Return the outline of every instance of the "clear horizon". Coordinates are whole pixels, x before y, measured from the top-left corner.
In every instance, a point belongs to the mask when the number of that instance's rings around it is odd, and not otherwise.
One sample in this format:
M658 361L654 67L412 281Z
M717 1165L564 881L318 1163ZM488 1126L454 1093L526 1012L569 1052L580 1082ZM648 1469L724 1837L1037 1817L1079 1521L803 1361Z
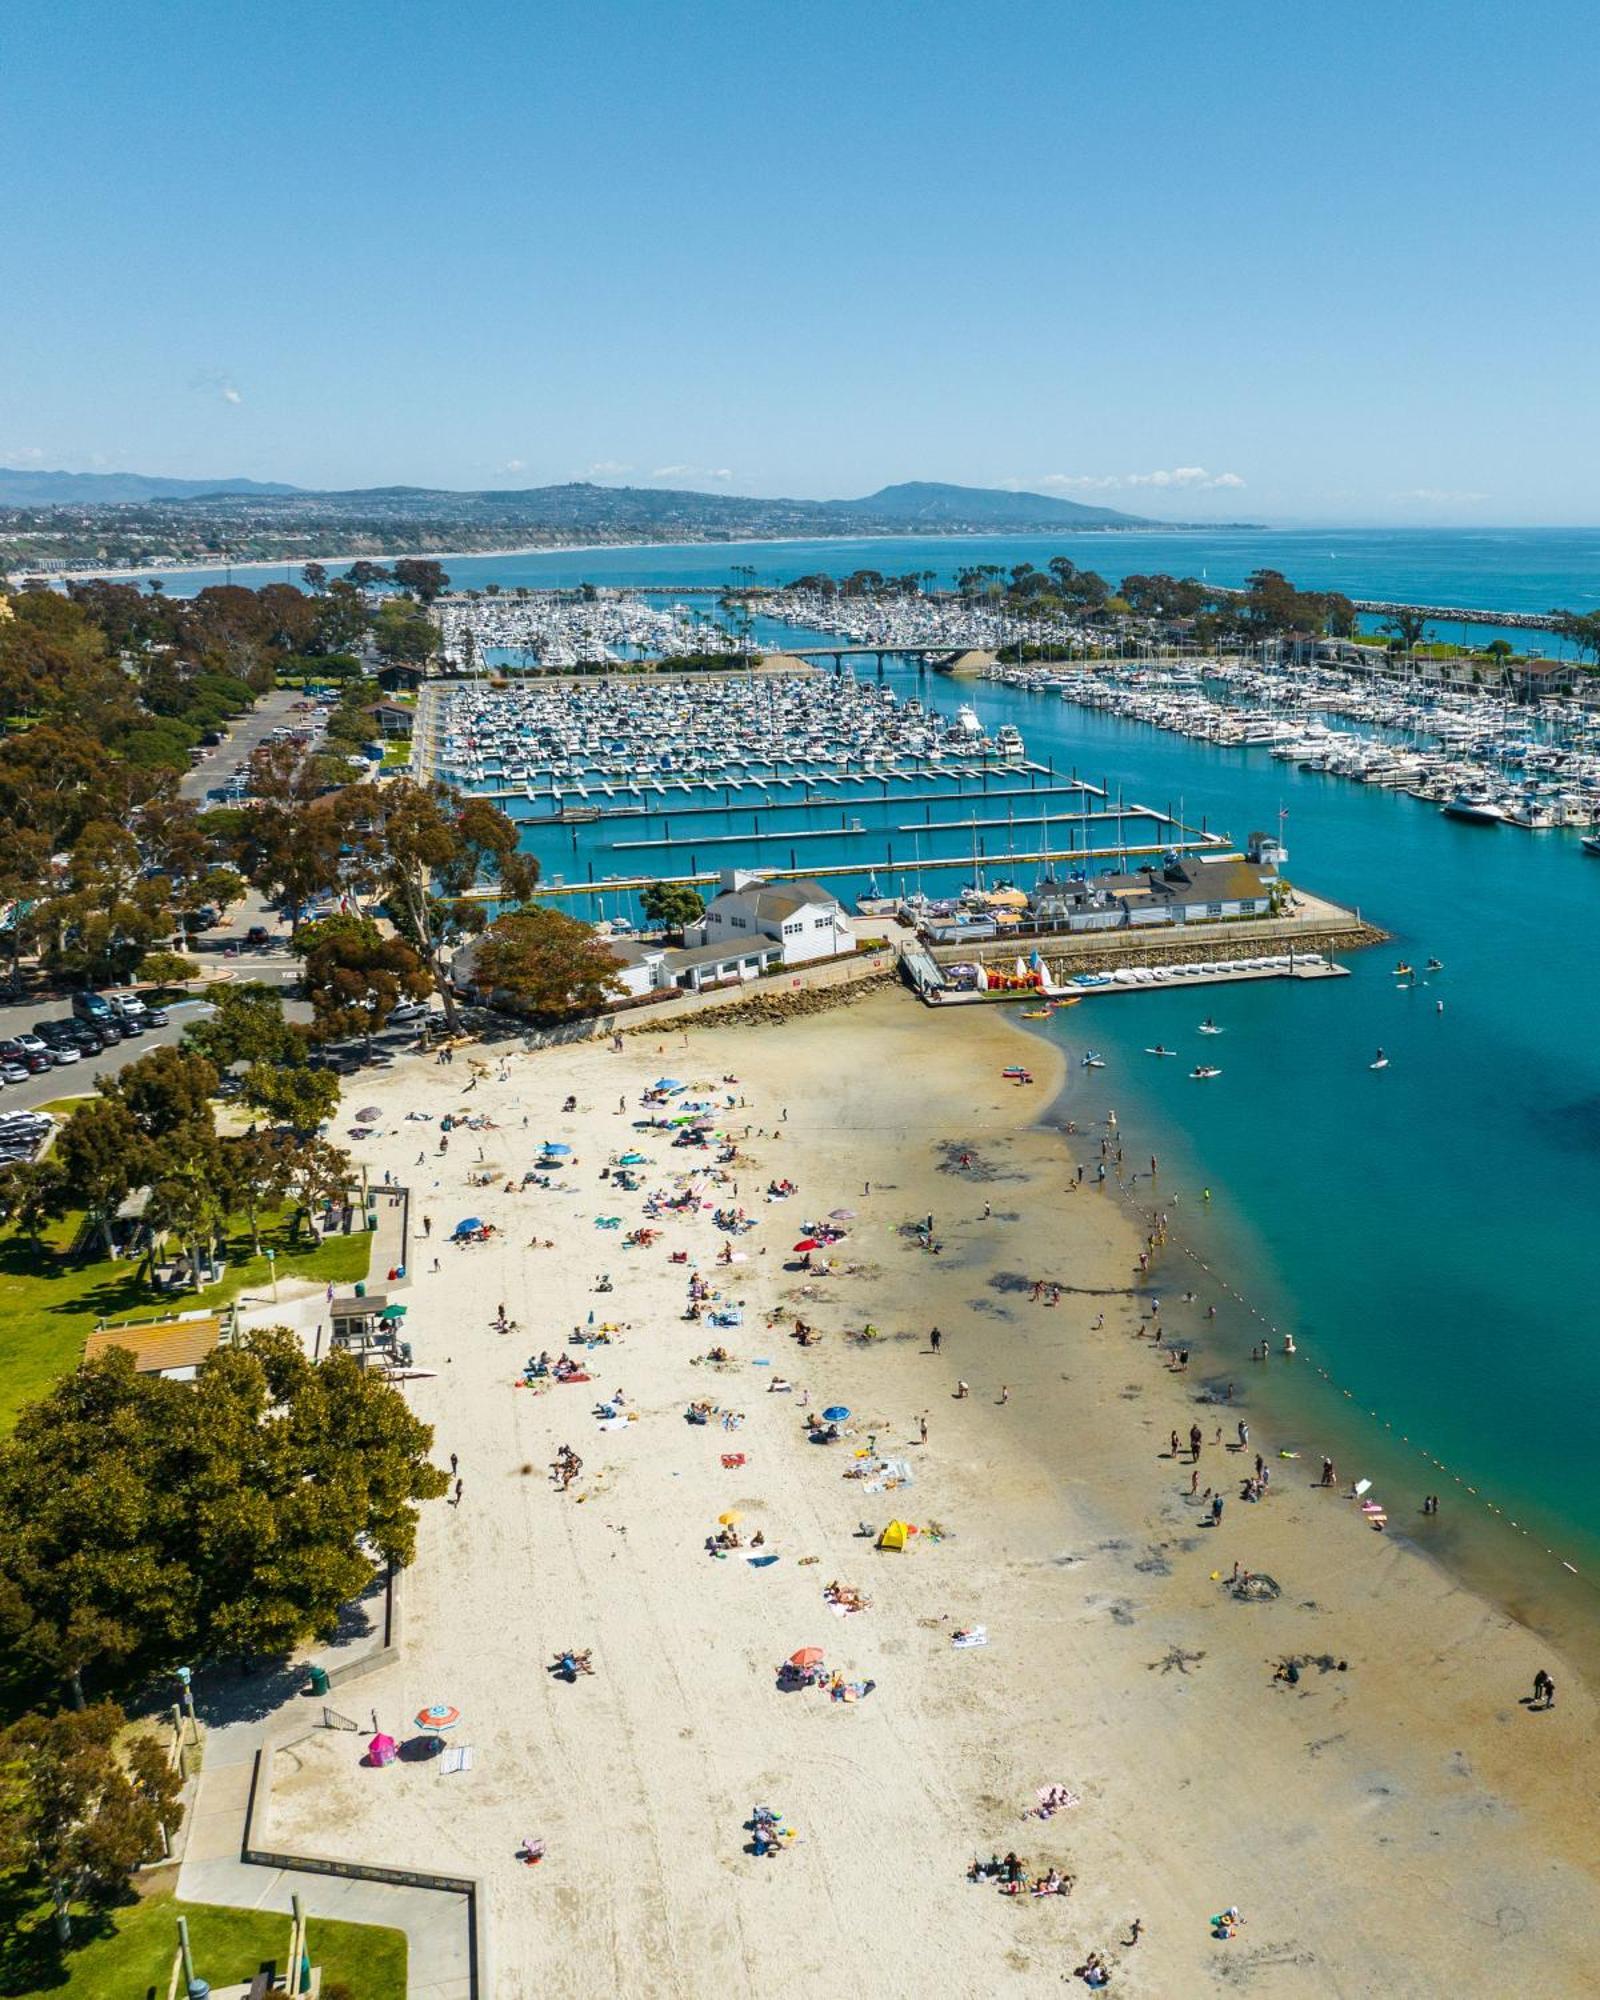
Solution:
M1424 0L1398 14L1349 5L1315 18L1245 0L1219 19L1170 0L1084 0L1068 10L1009 0L979 16L949 0L867 13L825 0L803 12L713 0L692 9L489 0L468 15L289 0L265 14L174 7L178 60L156 59L147 20L99 0L65 0L51 15L51 61L15 75L0 150L9 186L0 465L275 481L324 490L407 484L481 491L576 480L802 498L854 497L909 477L1042 492L1157 519L1304 526L1587 526L1600 517L1589 323L1600 283L1584 261L1595 149L1585 90L1596 24L1570 0L1541 0L1512 16L1479 0Z

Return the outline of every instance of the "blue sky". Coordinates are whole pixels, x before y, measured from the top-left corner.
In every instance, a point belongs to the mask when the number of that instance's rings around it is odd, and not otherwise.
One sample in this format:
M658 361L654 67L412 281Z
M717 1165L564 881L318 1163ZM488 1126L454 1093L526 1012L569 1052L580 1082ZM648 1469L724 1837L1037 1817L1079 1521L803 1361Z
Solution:
M158 0L154 8L57 0L5 53L0 142L0 463L353 484L523 485L576 477L828 497L911 477L1026 486L1169 518L1590 524L1600 520L1594 76L1600 20L1592 5L1150 0L648 0L439 6L432 0Z

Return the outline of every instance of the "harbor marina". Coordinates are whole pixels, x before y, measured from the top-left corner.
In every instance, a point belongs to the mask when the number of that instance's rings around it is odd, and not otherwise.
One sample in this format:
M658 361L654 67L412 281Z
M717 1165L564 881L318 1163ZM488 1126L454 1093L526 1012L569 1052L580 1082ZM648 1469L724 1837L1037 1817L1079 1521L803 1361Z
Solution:
M777 875L833 876L848 893L881 894L885 884L911 890L926 871L1006 872L1035 862L1080 867L1100 858L1118 865L1217 845L1217 837L1079 776L1029 759L1019 729L1007 723L988 733L969 703L946 710L849 673L734 673L584 678L506 686L474 681L424 688L416 734L419 769L497 803L521 826L523 845L542 863L541 895L579 899L581 915L629 914L606 908L653 879L709 881L735 860Z

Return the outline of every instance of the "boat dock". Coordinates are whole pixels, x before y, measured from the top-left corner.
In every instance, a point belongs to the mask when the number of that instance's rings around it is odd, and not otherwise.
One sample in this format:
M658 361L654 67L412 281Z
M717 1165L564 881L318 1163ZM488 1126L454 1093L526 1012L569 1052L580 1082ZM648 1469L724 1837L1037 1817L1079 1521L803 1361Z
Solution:
M1205 960L1162 966L1119 966L1107 972L1056 977L1044 966L1037 983L983 989L953 986L925 949L915 951L904 947L899 955L906 977L926 1004L944 1007L975 1004L1046 1002L1106 997L1114 994L1279 979L1306 980L1348 977L1349 969L1315 952L1229 960ZM930 965L939 976L936 982L929 974Z

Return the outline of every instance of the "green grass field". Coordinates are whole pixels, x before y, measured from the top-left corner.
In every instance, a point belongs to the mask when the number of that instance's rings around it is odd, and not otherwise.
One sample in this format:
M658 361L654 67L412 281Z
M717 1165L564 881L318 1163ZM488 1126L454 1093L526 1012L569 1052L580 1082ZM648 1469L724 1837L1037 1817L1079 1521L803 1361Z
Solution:
M246 1981L268 1962L283 1963L289 1940L289 1914L181 1903L168 1892L158 1892L102 1917L75 1918L75 1943L64 1953L58 1952L48 1903L0 1890L0 1994L11 2000L43 2000L43 1996L61 1996L61 2000L166 2000L176 1944L176 1916L187 1917L196 1972L215 1988ZM322 1967L324 1986L341 1981L358 2000L404 2000L407 1978L407 1939L402 1931L312 1919L308 1932L313 1964Z
M0 1234L0 1432L10 1429L23 1405L36 1400L80 1360L84 1338L102 1319L115 1324L165 1311L222 1306L242 1293L269 1296L272 1270L265 1257L255 1257L249 1233L232 1232L227 1245L228 1268L221 1284L195 1292L158 1291L141 1279L139 1261L74 1261L66 1254L81 1220L73 1215L46 1238L43 1253L17 1233ZM288 1223L280 1218L263 1231L263 1243L277 1249L277 1277L306 1277L343 1286L368 1275L371 1234L331 1237L316 1249L292 1243Z

